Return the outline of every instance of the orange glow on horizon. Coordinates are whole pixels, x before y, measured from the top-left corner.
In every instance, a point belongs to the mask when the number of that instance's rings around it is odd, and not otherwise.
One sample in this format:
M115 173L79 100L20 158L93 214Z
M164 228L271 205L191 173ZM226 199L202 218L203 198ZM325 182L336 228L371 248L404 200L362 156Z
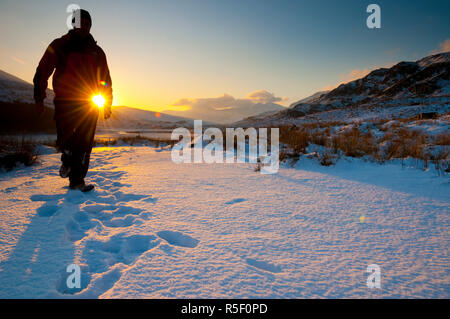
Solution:
M116 91L113 94L113 101L112 108L124 106L144 110L149 111L156 112L155 116L160 117L162 112L170 110L177 111L185 111L191 108L188 106L174 106L169 103L164 106L156 106L159 105L163 105L164 102L160 102L157 98L155 102L149 101L151 102L144 102L134 99L130 101L124 97L122 101L122 94L120 100L118 99Z

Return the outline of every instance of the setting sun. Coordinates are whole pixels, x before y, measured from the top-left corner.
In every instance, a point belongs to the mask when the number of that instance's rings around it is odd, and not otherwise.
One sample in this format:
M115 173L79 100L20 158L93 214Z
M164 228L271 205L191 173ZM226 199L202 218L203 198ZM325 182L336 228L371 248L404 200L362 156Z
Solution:
M99 94L94 96L93 95L92 100L96 106L97 105L100 109L101 108L104 106L105 102L105 100L103 96Z

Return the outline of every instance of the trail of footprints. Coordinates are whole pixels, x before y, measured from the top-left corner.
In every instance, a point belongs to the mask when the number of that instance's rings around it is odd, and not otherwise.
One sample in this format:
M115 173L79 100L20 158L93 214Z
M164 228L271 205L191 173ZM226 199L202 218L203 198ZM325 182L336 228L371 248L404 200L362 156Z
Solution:
M67 287L66 280L69 274L62 269L55 287L58 293L92 297L96 297L111 288L121 277L121 266L132 264L144 253L158 246L162 241L174 246L192 248L196 247L199 241L187 235L172 231L161 231L154 235L140 235L132 234L131 227L139 226L152 217L152 213L127 204L132 201L141 201L151 203L156 203L157 199L150 196L122 192L124 188L132 186L117 181L127 172L99 170L92 171L90 179L96 186L96 190L91 193L81 193L74 191L70 191L65 194L51 195L33 195L30 200L46 202L36 212L41 217L50 218L59 214L74 212L65 227L66 231L65 239L74 242L75 246L82 248L81 255L81 287L71 289ZM114 230L113 236L103 235L109 230ZM104 156L99 161L104 161L112 158Z
M62 294L77 295L81 297L97 297L102 293L110 289L121 277L121 266L133 264L141 255L163 243L160 248L165 251L170 247L194 248L199 244L198 240L180 232L166 230L158 232L154 235L142 235L130 234L131 227L140 225L152 217L152 213L126 204L131 201L142 201L156 204L157 199L150 196L122 192L123 188L132 186L117 181L127 172L98 170L92 172L90 180L97 185L94 192L85 194L74 191L70 191L62 195L35 195L31 196L31 201L45 201L44 205L37 209L37 214L41 217L49 218L58 214L65 214L69 211L75 211L66 225L66 239L77 245L82 245L81 260L81 288L67 288L66 280L69 274L65 270L61 270L55 289ZM249 258L245 260L248 266L270 273L281 273L281 267L265 262ZM114 229L120 232L110 236L101 236L102 231ZM246 201L242 198L236 198L224 204L231 205ZM76 208L73 210L60 206L69 204ZM103 160L113 158L104 156Z

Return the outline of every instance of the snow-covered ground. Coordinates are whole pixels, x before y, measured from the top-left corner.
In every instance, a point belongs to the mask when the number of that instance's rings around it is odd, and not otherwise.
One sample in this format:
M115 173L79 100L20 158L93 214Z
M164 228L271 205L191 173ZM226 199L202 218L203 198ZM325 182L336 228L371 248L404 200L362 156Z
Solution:
M0 174L0 298L23 297L146 298L287 298L348 297L367 298L390 297L450 297L450 214L450 185L448 177L439 177L432 170L425 172L392 164L382 166L355 160L351 163L342 160L334 167L323 167L303 157L292 169L286 164L276 175L265 175L255 172L252 164L174 164L170 159L170 151L147 147L100 147L94 149L88 180L96 184L95 192L87 193L69 190L66 181L58 177L59 154L42 155L38 165ZM82 290L74 294L66 286L66 266L73 263L81 266ZM368 264L378 264L381 269L381 289L369 289L366 285Z

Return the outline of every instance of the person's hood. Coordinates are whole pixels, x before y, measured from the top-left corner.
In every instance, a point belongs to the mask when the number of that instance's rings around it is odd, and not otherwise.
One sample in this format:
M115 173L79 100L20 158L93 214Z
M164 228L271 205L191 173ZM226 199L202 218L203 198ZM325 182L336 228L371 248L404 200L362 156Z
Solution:
M70 29L72 30L69 30L68 34L67 34L70 40L73 41L80 43L87 44L95 45L97 43L91 34L90 32L86 37L83 37L79 35L79 34L74 31L74 29Z

